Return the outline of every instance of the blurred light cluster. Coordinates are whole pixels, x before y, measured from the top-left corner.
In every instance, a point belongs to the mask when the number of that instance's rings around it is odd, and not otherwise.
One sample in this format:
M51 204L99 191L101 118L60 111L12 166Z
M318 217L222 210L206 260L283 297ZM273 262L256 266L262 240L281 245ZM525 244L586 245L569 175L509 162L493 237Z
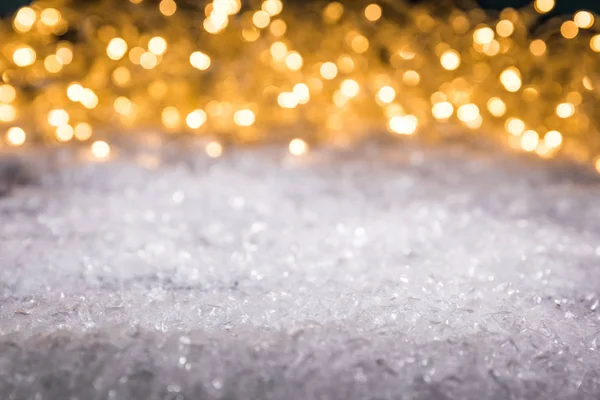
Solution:
M588 10L540 23L541 17L555 8L556 0L537 0L523 8L492 12L477 8L461 9L439 1L414 5L395 0L312 2L308 4L278 0L214 0L210 1L168 0L103 0L99 1L39 0L0 23L0 121L4 146L23 146L30 142L86 142L94 158L110 158L110 141L118 134L160 131L170 135L190 134L207 136L206 153L213 158L221 155L226 144L286 140L291 154L304 156L313 144L348 146L370 135L419 136L432 141L458 136L485 135L517 150L548 158L561 154L600 168L600 20Z

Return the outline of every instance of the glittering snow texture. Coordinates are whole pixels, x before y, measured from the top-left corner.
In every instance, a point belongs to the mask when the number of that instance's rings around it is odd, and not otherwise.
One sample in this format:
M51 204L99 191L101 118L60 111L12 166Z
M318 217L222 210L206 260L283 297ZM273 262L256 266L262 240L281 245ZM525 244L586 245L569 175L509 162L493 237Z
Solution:
M4 189L0 191L0 400L138 399L600 399L600 183L590 175L568 166L474 148L409 148L405 145L374 145L347 152L319 150L297 159L276 148L236 150L213 161L192 145L175 143L162 147L123 148L119 158L106 163L80 162L70 150L42 151L19 160L3 158L3 169L25 170L36 179L1 180Z

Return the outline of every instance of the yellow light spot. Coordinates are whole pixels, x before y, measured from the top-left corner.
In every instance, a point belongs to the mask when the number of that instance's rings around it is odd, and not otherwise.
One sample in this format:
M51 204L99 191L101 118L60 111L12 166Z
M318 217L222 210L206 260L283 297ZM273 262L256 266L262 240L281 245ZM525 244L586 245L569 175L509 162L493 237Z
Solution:
M115 84L116 85L120 87L126 86L129 82L131 78L131 74L128 68L124 66L122 66L115 69L112 74L112 79Z
M539 136L537 132L533 130L526 130L521 137L521 148L527 152L531 152L535 151L538 146L539 142Z
M74 102L78 102L82 100L84 89L80 84L76 83L71 83L67 89L67 96L70 100Z
M3 84L5 85L0 85L0 102L7 103L9 103L15 100L16 96L16 91L13 86L12 86L8 84Z
M158 63L158 59L156 55L150 52L145 52L140 58L140 64L143 68L148 70L152 69L156 67Z
M374 3L369 5L365 8L364 12L366 19L372 22L374 22L380 19L382 15L382 10L380 6Z
M14 106L10 104L0 104L0 122L11 122L15 120L17 115L17 114L16 110Z
M461 106L457 109L457 116L461 121L466 123L475 121L480 117L480 112L478 106L472 103L468 103L470 104L465 104Z
M516 92L520 89L522 84L520 71L515 67L507 67L500 75L500 81L507 91L512 92Z
M410 115L402 116L398 115L390 118L388 124L388 128L393 132L400 135L412 135L416 130L418 126L418 119L414 115Z
M199 128L206 123L207 119L207 114L204 110L200 109L196 109L187 115L186 119L186 123L189 128L193 129L197 129Z
M6 140L9 145L17 147L21 146L25 143L26 139L26 133L22 128L18 127L10 127L6 132Z
M56 26L61 20L61 15L59 11L53 8L47 8L42 11L40 15L40 19L43 24L47 26L52 27Z
M352 98L357 97L360 91L360 87L358 83L354 80L352 79L347 79L342 82L342 83L340 87L341 93L348 98Z
M369 41L365 36L359 35L357 35L352 38L351 43L351 47L356 53L360 54L364 53L368 50L369 46Z
M377 97L380 102L384 104L388 104L394 101L394 100L396 96L396 91L390 86L385 86L381 88L380 88L377 94Z
M74 134L76 139L80 141L85 141L91 138L93 131L93 130L90 124L84 122L77 124L75 127Z
M57 127L55 133L56 138L61 142L67 142L73 139L74 135L74 131L73 127L67 124L64 124Z
M57 73L61 71L63 67L63 65L60 61L56 55L50 54L52 55L47 56L44 61L44 66L47 71L51 73Z
M599 157L595 160L595 164L594 165L597 172L600 173L600 157Z
M170 106L165 108L164 108L161 115L162 122L166 129L173 130L179 128L181 124L181 116L179 111L176 107Z
M590 41L590 45L591 49L595 52L600 52L600 34L597 34L592 37Z
M320 73L323 78L327 80L332 80L337 76L338 72L337 66L333 63L331 62L327 62L323 64L322 65L320 69Z
M483 27L476 30L473 35L473 41L478 44L481 45L485 45L491 43L494 38L494 31L489 27Z
M242 29L242 36L245 41L249 42L253 42L259 39L261 31L255 28L256 27L252 27L248 29Z
M515 118L510 118L508 119L507 119L505 124L505 128L510 135L518 136L522 134L525 130L525 124L521 119Z
M158 36L151 38L148 44L148 47L149 51L156 55L162 55L166 52L167 48L167 41L162 37Z
M547 147L552 148L556 148L560 147L563 141L563 138L561 133L555 130L552 130L547 132L544 136L544 141Z
M408 86L417 86L420 82L420 76L418 72L413 70L409 70L403 73L403 83Z
M110 146L104 141L95 141L91 146L91 152L92 154L96 159L103 160L107 159L110 155L111 151Z
M443 68L450 71L456 70L460 66L461 60L460 54L455 50L451 49L445 51L440 58L440 62Z
M282 42L278 41L273 43L270 47L270 53L274 60L278 61L282 61L286 58L288 51L287 45Z
M496 30L497 34L501 37L507 37L511 36L514 32L515 28L514 23L509 20L500 20L496 26Z
M24 67L32 65L36 60L36 53L34 49L28 46L24 45L24 46L18 48L14 51L13 56L13 60L16 65L20 67Z
M447 101L444 101L436 103L432 106L432 114L437 120L441 121L445 121L449 119L453 115L454 109L453 105Z
M121 96L114 100L113 107L116 112L122 115L129 115L133 110L133 103L127 97Z
M13 22L13 26L17 31L22 33L27 32L31 29L37 18L35 10L29 7L22 7L17 13Z
M306 154L309 150L309 146L308 145L304 140L297 138L294 139L289 142L289 151L292 155L297 156L302 156Z
M162 0L159 4L159 10L163 15L168 16L172 16L177 10L177 5L175 1L173 0Z
M136 65L140 65L140 60L145 51L142 47L133 47L129 52L129 58L132 63Z
M586 90L591 91L593 90L593 85L591 79L590 80L589 76L584 76L582 79L582 84Z
M574 21L565 21L561 26L560 30L563 37L567 39L572 39L576 37L579 31L579 27L576 25Z
M97 106L99 101L97 96L91 89L85 88L82 94L81 102L84 106L85 107L89 109L93 109Z
M285 63L288 68L293 71L296 71L301 69L303 65L303 60L301 56L298 52L293 51L289 53L285 59Z
M210 67L211 63L211 60L209 56L199 51L195 51L197 52L192 53L190 57L190 64L195 68L202 71L206 70Z
M576 25L580 28L585 29L591 28L594 24L595 20L593 14L587 11L578 11L574 16L574 21Z
M537 39L532 41L529 48L531 53L536 56L542 56L546 51L547 47L544 41L540 39Z
M324 8L323 13L323 17L326 22L331 24L335 23L340 20L344 12L344 6L339 2L335 1L330 3Z
M269 29L271 34L277 37L281 37L285 34L287 30L287 26L285 22L281 19L277 19L271 23Z
M543 14L550 12L555 6L555 0L536 0L534 4L534 8L538 13Z
M505 115L506 111L506 105L503 100L497 97L491 97L487 103L487 106L489 113L496 117L501 117Z
M234 115L234 120L235 124L241 127L248 127L253 125L255 121L255 115L253 111L249 109L241 109L237 111L236 111Z
M113 38L109 43L107 47L107 54L110 59L115 60L120 60L126 53L128 48L127 44L125 40L121 38Z
M71 48L66 46L62 46L57 49L56 56L60 62L64 65L67 65L71 63L73 59L73 52Z
M254 25L255 26L260 29L262 29L268 26L270 22L270 15L264 11L263 10L259 10L253 14L252 21Z
M574 115L575 113L575 106L570 103L567 102L559 104L556 108L556 114L561 118L565 119L570 117Z
M223 151L222 145L216 141L212 141L206 145L205 150L206 154L210 157L213 158L217 158L221 156Z
M293 92L283 92L278 95L278 99L277 100L280 107L290 109L295 108L298 104L298 100L297 98Z
M340 72L347 74L351 73L354 70L355 66L354 60L349 56L347 55L343 55L338 58L336 63Z
M68 123L70 119L70 117L67 111L63 109L56 109L50 111L47 119L50 126L57 127Z
M293 92L297 99L299 104L305 104L309 102L310 100L310 93L309 88L306 84L302 83L299 83L294 86L293 91Z

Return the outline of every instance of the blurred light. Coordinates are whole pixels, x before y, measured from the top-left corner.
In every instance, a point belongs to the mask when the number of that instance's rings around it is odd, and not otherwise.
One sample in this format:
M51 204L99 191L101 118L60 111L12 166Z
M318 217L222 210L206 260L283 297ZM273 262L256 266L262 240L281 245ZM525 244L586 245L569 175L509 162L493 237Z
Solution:
M107 159L110 155L111 150L109 144L103 141L95 141L91 146L91 150L92 154L96 159L103 160Z
M205 150L206 154L210 157L213 158L217 158L221 156L223 151L222 145L219 143L215 141L211 141L206 145Z
M530 45L530 50L533 55L538 56L542 56L546 51L547 47L544 41L540 39L536 39L538 40L533 40Z
M546 145L550 148L556 148L560 147L563 141L563 138L561 133L555 130L551 130L553 131L548 131L544 136L544 141Z
M535 10L540 13L543 14L550 12L555 6L555 0L535 0L534 5Z
M28 46L23 46L18 48L14 51L13 56L13 60L16 65L20 67L26 67L32 65L36 60L36 53L34 49Z
M473 41L479 45L483 45L491 43L494 38L494 32L491 28L487 27L483 27L476 30L473 35Z
M508 67L501 73L500 77L500 81L507 91L512 92L516 92L520 89L522 84L520 71L515 67Z
M280 107L290 109L295 108L298 104L298 100L294 93L292 92L283 92L278 95L278 100L277 100Z
M525 130L525 124L521 119L515 118L508 118L505 124L505 127L508 133L512 135L518 136L522 134Z
M162 55L166 52L167 48L167 44L166 40L162 37L158 36L151 38L148 44L148 47L149 51L156 55Z
M124 39L120 38L113 38L109 43L107 47L107 54L110 59L115 60L119 60L124 57L128 49L127 44Z
M496 26L496 31L500 37L506 37L504 38L511 36L514 32L515 27L514 26L513 22L509 20L504 19L504 20L499 21Z
M303 60L301 56L298 52L293 51L288 54L285 60L285 63L288 68L293 71L296 71L301 69L303 65Z
M491 97L487 103L487 106L488 110L493 116L498 117L503 117L506 112L506 105L503 100L497 97Z
M211 63L211 61L210 57L203 53L199 51L195 51L197 52L192 53L190 57L190 62L193 67L197 69L202 71L206 70L210 67Z
M294 138L296 139L291 140L289 144L289 151L292 155L296 156L300 156L304 155L308 152L309 148L308 144L303 140L298 138Z
M181 124L181 116L179 111L175 106L170 106L163 109L161 116L162 122L165 127L170 130L178 129Z
M299 83L294 86L293 91L293 92L296 97L299 104L307 104L310 100L310 92L309 88L306 84L302 83Z
M594 24L595 20L593 14L587 11L578 11L574 16L574 21L576 25L580 28L585 29L591 28Z
M440 58L440 62L443 68L450 71L456 70L460 66L461 60L460 54L455 50L447 50L442 54Z
M521 137L521 146L524 151L531 152L535 151L539 143L539 136L537 132L532 130L526 130Z
M16 91L14 87L8 84L2 84L4 85L0 85L0 102L7 103L9 103L15 100L16 96Z
M382 103L387 104L391 103L395 99L396 95L396 91L390 86L385 86L381 88L380 88L377 95L378 100Z
M479 109L477 105L472 103L468 103L470 104L465 104L461 106L457 110L457 116L460 121L465 122L472 122L478 119L480 115Z
M162 14L166 16L170 16L174 15L177 10L177 5L175 1L173 0L162 0L159 4L159 9Z
M74 136L74 131L73 127L67 124L64 124L57 127L55 133L56 138L61 142L66 142L72 140Z
M561 26L560 30L563 37L567 39L572 39L576 37L579 31L579 29L577 25L572 21L565 21Z
M234 115L234 120L235 124L241 127L248 127L254 124L255 120L255 116L254 112L249 109L243 109L236 111Z
M12 127L7 130L6 135L6 140L9 145L17 147L21 146L25 143L26 139L26 133L22 128L18 127Z
M574 115L575 111L575 106L570 103L567 102L559 104L556 108L556 114L561 118L565 119L570 117Z
M186 118L186 123L190 129L197 129L199 128L206 123L207 119L207 115L205 111L200 109L197 109L188 114Z
M446 121L453 115L454 109L453 105L450 102L445 101L436 103L432 107L432 114L437 120L442 121Z
M592 37L590 41L590 45L591 49L595 52L600 52L600 34L597 34Z
M51 110L48 115L48 122L50 126L57 127L68 123L70 119L70 117L67 111L63 109L54 109L56 110Z
M87 123L82 122L84 123L80 123L75 126L74 134L76 139L81 141L85 141L91 138L93 131L92 126Z
M376 4L371 4L366 7L364 12L365 16L369 21L374 22L380 19L382 15L382 10L380 6Z
M352 98L357 97L360 91L360 87L359 85L355 80L351 79L347 79L342 82L340 89L343 95L349 98Z
M15 120L17 115L17 114L16 110L14 106L10 104L0 104L0 122L11 122Z
M320 72L321 76L325 79L330 80L334 79L337 76L338 72L337 66L333 63L331 62L327 62L321 65Z
M411 115L405 116L395 116L391 118L388 123L388 126L391 131L400 135L412 135L416 131L418 124L418 120L415 116Z
M16 30L21 33L28 32L32 27L36 21L37 17L35 10L29 7L22 7L15 16L13 24Z

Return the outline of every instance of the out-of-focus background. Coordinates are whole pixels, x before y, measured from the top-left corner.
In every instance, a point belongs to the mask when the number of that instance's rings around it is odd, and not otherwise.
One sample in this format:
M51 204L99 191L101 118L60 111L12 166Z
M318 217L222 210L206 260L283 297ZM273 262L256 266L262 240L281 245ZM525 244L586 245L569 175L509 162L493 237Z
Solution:
M568 13L583 9L587 9L600 12L600 1L596 0L558 0L554 13L557 14ZM479 0L478 3L485 8L494 8L501 9L507 7L520 7L532 2L529 0ZM12 12L22 6L32 2L29 0L2 0L0 3L0 15L4 16ZM411 0L417 2L421 0Z

